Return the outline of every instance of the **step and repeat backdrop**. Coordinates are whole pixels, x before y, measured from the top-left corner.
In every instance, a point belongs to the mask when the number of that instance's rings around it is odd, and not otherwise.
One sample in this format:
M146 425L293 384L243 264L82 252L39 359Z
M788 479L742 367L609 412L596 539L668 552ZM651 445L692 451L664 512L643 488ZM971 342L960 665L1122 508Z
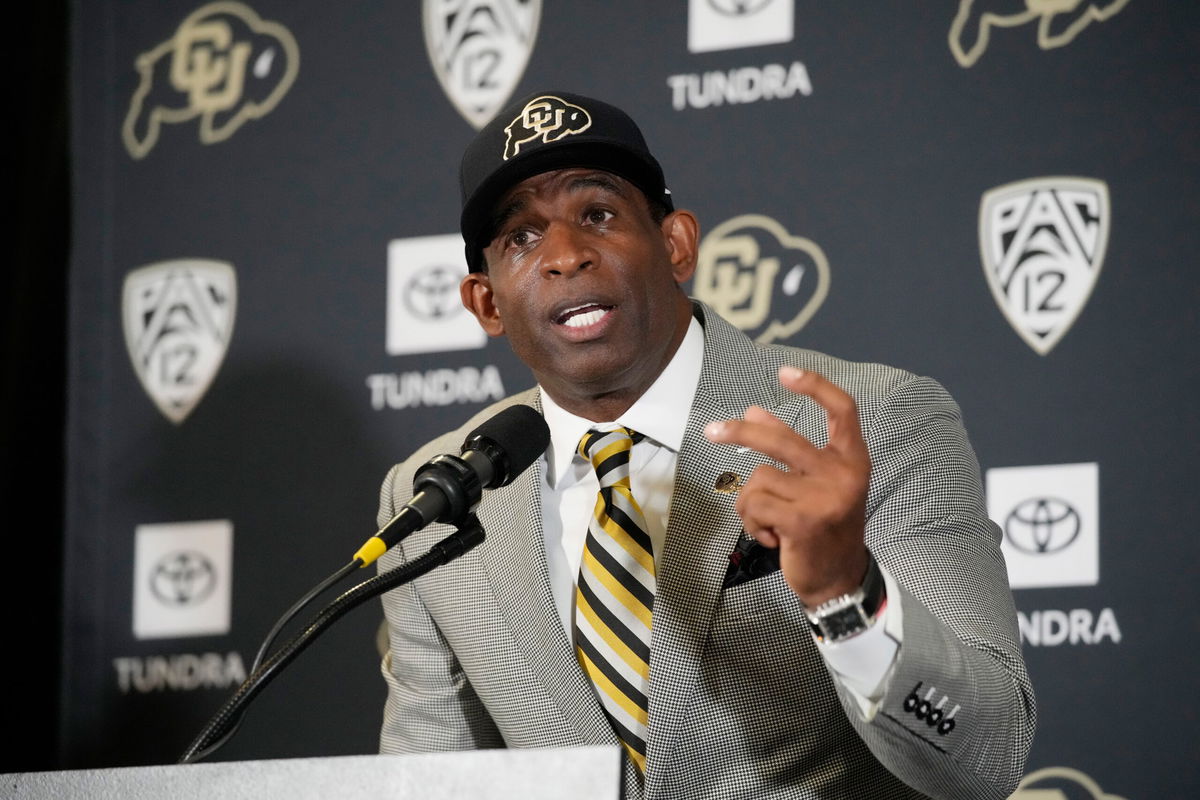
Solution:
M471 136L511 98L544 88L602 97L631 111L663 164L677 205L695 210L704 228L700 265L689 291L754 337L902 367L940 379L961 403L983 470L990 514L1001 527L1025 651L1039 697L1040 725L1019 798L1136 798L1197 796L1198 475L1200 246L1200 5L1146 0L940 0L936 2L437 0L394 2L79 0L73 7L74 186L63 758L69 768L172 762L245 676L261 638L286 607L342 564L373 531L378 488L388 466L492 401L532 383L503 340L489 340L459 306L458 158ZM373 752L385 693L378 673L380 612L375 602L343 619L264 692L220 757L241 759Z

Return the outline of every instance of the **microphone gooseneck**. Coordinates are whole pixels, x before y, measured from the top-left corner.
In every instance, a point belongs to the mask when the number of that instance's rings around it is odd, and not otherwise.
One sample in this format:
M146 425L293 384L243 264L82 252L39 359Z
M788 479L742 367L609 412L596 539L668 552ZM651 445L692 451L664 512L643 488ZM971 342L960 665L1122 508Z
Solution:
M365 566L373 562L385 552L408 535L434 522L453 524L464 519L478 507L483 490L505 486L526 469L544 452L549 444L549 430L542 416L529 405L514 405L505 409L482 423L466 437L459 456L444 454L435 456L416 470L413 483L414 496L373 536L354 555Z
M549 444L549 430L542 416L529 406L518 405L507 408L475 428L467 437L458 456L440 454L421 466L414 475L414 497L374 536L367 541L351 561L304 596L276 623L259 649L248 677L182 755L178 763L193 763L215 752L236 733L249 702L293 659L336 620L366 600L416 578L453 559L484 541L484 531L474 514L484 490L505 486L533 463ZM268 658L267 653L279 632L302 608L355 569L371 563L403 537L435 521L452 524L457 530L434 545L427 554L357 585L325 608L304 630Z

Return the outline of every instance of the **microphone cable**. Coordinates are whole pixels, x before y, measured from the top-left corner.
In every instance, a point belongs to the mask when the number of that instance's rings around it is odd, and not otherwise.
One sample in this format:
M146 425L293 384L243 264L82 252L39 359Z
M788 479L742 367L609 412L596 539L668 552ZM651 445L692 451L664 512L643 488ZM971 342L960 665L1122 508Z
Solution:
M285 626L301 611L317 598L357 569L366 566L361 559L356 558L329 576L302 597L279 618L265 636L257 651L249 671L250 676L255 674L261 666L269 649ZM192 763L203 759L220 748L235 735L240 728L243 716L239 715L230 728L221 738L193 756L189 761L180 763Z
M231 738L240 726L246 704L289 662L331 623L364 601L411 580L464 553L483 541L484 532L474 512L485 489L504 487L533 463L549 444L549 430L542 416L532 407L519 404L505 408L475 428L463 443L460 456L438 455L418 468L413 478L414 496L373 536L366 541L354 555L351 561L318 584L289 608L271 628L256 653L248 677L181 757L178 763L192 763L215 752ZM457 531L433 546L424 556L364 582L346 592L321 611L308 626L268 658L267 653L285 626L315 599L355 570L375 562L381 555L412 532L436 521L454 524Z
M465 553L484 540L485 533L477 518L472 513L454 533L432 546L427 553L390 571L367 580L348 590L319 612L307 626L251 673L183 753L177 763L182 764L194 763L216 751L230 739L243 718L246 705L264 689L267 684L305 648L331 625L355 607L388 591L419 577Z

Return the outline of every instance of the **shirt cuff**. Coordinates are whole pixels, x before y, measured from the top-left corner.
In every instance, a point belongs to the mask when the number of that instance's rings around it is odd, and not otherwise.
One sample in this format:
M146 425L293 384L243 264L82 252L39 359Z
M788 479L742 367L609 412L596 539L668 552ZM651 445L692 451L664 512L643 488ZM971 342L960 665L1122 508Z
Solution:
M886 592L887 604L868 629L849 639L834 644L818 640L818 648L834 677L853 697L864 718L869 722L878 709L902 644L902 613L899 586L887 570L879 566Z

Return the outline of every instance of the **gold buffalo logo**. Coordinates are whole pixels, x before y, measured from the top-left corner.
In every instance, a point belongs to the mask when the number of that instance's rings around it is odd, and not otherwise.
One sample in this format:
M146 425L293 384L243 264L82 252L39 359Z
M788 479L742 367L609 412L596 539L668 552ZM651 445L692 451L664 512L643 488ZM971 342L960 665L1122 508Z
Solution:
M1089 776L1077 770L1065 767L1048 767L1033 772L1023 778L1009 800L1124 800L1124 798L1104 791L1096 781Z
M987 49L992 28L1007 28L1020 26L1037 20L1037 45L1044 50L1054 49L1070 43L1082 30L1093 22L1107 20L1122 10L1130 0L1024 0L960 0L960 6L949 31L949 46L959 64L965 68L973 66Z
M279 23L262 20L251 8L236 2L223 1L206 4L188 16L169 39L137 57L135 64L140 77L121 131L124 142L133 159L144 158L156 144L162 124L183 123L199 117L199 140L206 145L226 140L247 120L259 118L273 110L295 81L299 67L299 50L293 35Z
M554 96L541 96L528 102L517 117L504 129L507 135L503 159L507 160L520 152L521 146L539 139L544 144L587 130L591 125L592 119L586 110Z
M800 330L820 308L829 291L830 269L826 256L817 244L806 238L793 236L777 221L764 215L746 214L731 219L716 226L701 242L693 288L694 295L711 306L725 319L762 344L786 339Z

